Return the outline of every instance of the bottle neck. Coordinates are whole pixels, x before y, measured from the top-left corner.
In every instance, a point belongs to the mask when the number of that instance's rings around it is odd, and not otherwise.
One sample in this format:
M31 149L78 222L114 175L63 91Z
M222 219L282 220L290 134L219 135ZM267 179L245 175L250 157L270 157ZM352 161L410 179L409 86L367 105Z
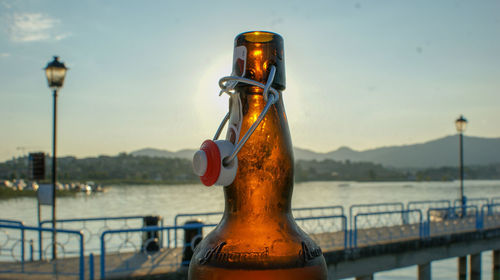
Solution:
M238 168L236 178L231 185L224 187L225 199L225 212L224 217L227 221L236 220L240 222L249 221L253 223L265 222L271 220L291 218L291 200L293 188L293 172L294 166L292 144L281 94L280 100L271 107L263 120L240 151L238 155ZM259 94L254 87L243 87L239 89L242 108L242 118L240 139L255 121L262 111L266 104L262 95L262 89Z

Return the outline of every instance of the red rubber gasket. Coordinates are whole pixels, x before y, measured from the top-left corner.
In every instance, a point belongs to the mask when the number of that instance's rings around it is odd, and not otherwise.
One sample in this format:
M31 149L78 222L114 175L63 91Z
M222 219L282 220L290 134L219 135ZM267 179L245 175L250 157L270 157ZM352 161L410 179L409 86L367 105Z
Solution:
M200 149L206 153L207 159L207 169L204 175L199 177L205 186L211 186L215 184L218 179L220 171L221 165L221 160L219 148L215 142L211 140L205 140L201 145Z

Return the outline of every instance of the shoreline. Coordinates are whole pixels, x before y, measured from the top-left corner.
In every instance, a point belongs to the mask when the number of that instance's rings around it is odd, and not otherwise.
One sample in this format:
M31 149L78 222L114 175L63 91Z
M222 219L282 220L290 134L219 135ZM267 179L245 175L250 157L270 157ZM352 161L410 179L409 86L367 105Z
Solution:
M114 180L110 181L98 181L99 184L107 186L108 187L103 187L104 191L86 193L89 195L97 193L106 192L111 186L120 188L121 187L131 187L150 186L154 185L166 187L177 185L193 185L202 184L198 181L178 181L174 182L170 181L141 181ZM309 180L305 181L295 181L294 184L297 184L313 182L317 182L340 183L341 187L347 187L348 189L350 183L385 183L407 182L408 184L415 183L438 182L453 182L458 180ZM0 187L0 201L16 198L30 197L35 198L37 197L37 191L33 190L17 190L5 187ZM57 190L56 194L63 197L72 196L85 192L73 189L74 190ZM497 181L497 179L468 179L465 181ZM63 181L58 183L67 184Z

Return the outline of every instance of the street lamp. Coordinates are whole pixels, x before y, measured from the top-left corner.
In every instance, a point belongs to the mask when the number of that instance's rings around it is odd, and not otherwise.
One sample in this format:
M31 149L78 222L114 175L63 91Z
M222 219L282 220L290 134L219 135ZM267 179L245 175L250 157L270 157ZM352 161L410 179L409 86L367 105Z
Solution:
M52 222L53 232L52 257L54 260L57 258L56 245L56 184L57 180L56 167L56 153L57 111L57 99L58 91L63 85L66 73L68 69L65 67L64 63L60 62L58 56L54 56L53 61L49 62L45 68L44 68L48 83L49 88L53 90L53 128L52 163L52 186L53 184L52 192Z
M467 123L467 120L461 115L455 122L456 127L457 131L459 134L459 153L460 157L459 161L460 165L460 192L461 198L462 216L465 214L466 198L464 195L464 191L463 180L464 176L463 163L463 132L465 131Z

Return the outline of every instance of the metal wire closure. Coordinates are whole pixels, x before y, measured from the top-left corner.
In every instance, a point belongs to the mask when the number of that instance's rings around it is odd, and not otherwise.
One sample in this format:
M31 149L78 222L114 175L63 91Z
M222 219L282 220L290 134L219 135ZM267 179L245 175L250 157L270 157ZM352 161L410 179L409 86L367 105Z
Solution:
M225 125L229 119L230 117L230 113L228 112L225 116L216 132L213 138L214 141L218 139Z
M269 76L266 84L263 84L254 80L249 79L237 76L228 76L224 77L219 80L219 85L221 89L220 95L224 93L235 94L234 88L237 83L244 83L262 88L264 89L263 94L264 100L266 101L266 105L256 120L237 144L231 155L223 159L223 164L227 166L229 164L234 160L238 153L264 118L271 106L279 100L279 92L271 86L275 76L276 70L275 66L273 65L270 70ZM214 141L218 139L225 125L229 119L230 115L231 114L227 113L220 125L213 139ZM269 97L269 90L271 94Z

